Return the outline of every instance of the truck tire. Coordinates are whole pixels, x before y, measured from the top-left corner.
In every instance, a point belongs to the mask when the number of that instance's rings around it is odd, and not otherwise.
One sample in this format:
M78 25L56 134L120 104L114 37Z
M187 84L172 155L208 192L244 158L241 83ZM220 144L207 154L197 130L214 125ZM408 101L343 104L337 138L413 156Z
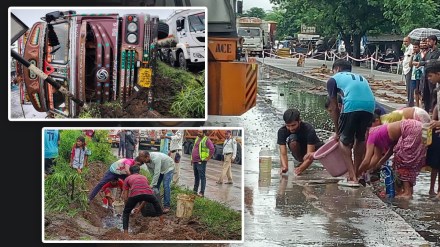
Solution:
M189 149L187 150L189 150L188 154L190 154L190 156L193 149L194 145L195 144L191 143L189 145Z
M187 68L188 64L186 59L185 58L183 51L180 51L178 54L178 62L180 69L185 70L189 69Z
M242 162L241 146L241 144L239 143L237 143L237 154L235 160L234 159L233 163L238 164L240 164L241 166Z
M159 22L158 25L158 39L163 39L168 37L169 33L169 25L165 23L161 22Z
M185 154L189 154L189 143L188 142L184 142L183 147L183 153Z

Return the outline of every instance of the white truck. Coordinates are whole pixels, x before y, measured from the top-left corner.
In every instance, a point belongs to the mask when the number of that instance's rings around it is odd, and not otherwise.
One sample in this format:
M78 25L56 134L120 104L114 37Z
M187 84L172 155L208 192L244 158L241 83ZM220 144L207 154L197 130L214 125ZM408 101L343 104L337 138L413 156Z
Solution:
M205 25L205 11L191 9L189 10L176 10L166 21L169 26L169 34L167 38L158 40L159 55L162 60L173 66L177 66L183 69L187 69L190 66L205 66L205 42L206 38Z
M262 57L264 49L264 32L262 28L263 21L259 18L253 17L242 17L237 19L237 23L238 35L244 38L242 54L255 55Z

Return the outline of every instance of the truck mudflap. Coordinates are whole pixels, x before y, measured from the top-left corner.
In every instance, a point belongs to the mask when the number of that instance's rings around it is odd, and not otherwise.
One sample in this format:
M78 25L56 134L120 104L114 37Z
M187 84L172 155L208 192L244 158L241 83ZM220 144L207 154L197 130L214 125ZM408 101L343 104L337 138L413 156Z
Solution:
M39 22L34 24L31 30L25 46L24 58L32 64L41 69L43 66L43 60L42 53L44 45L44 41L46 25L44 22ZM47 109L44 92L45 90L43 85L44 81L39 78L36 73L31 72L27 67L23 67L24 80L27 92L29 96L31 102L33 106L37 111L46 113Z

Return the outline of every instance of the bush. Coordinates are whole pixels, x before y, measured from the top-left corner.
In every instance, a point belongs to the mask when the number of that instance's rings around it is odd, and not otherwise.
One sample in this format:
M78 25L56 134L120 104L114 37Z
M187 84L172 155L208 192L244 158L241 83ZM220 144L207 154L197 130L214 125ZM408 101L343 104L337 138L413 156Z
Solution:
M57 212L66 212L70 214L74 214L81 210L86 210L88 200L86 190L86 181L85 177L89 170L87 167L83 171L80 175L75 169L70 168L70 154L73 146L76 142L77 137L82 135L86 137L86 146L91 152L87 162L99 161L109 165L117 159L112 153L111 149L111 145L107 140L109 134L107 130L96 130L92 138L85 136L81 130L60 130L60 137L59 156L54 167L54 173L48 176L45 181L45 210Z
M86 186L85 175L88 171L88 168L83 169L83 173L79 174L76 170L71 168L68 161L59 156L57 163L54 167L54 173L45 179L45 189L44 193L45 199L45 210L48 212L66 212L72 214L74 214L80 210L85 210L87 207L87 202L88 200L86 192Z

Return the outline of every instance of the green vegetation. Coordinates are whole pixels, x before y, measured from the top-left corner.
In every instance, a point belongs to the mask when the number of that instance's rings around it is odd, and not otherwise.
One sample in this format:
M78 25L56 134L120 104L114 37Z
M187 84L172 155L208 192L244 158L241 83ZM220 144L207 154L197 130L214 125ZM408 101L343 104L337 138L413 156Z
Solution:
M171 114L179 118L203 118L205 113L205 73L203 72L196 76L189 72L179 69L173 68L161 62L160 61L159 66L159 72L162 76L171 80L174 85L182 89L178 92L174 99L171 99L172 103L170 111Z
M293 34L299 32L301 25L314 26L318 28L317 32L325 36L334 37L340 34L346 45L347 44L353 43L353 49L349 46L345 45L348 52L353 51L354 56L359 58L360 54L360 40L362 36L386 33L406 35L413 29L417 27L423 27L440 28L440 23L439 16L440 10L438 1L430 0L318 0L271 0L271 2L277 5L270 17L279 23L277 29L280 36L293 36Z
M241 213L231 209L227 206L218 202L210 200L205 198L201 198L197 197L194 202L193 217L197 218L206 228L205 229L211 233L220 237L223 239L237 239L237 237L241 235ZM191 190L186 189L176 186L172 186L171 199L171 206L174 210L177 205L177 194L194 194Z
M62 130L60 133L60 139L59 156L54 167L54 173L45 179L45 210L48 212L66 212L68 215L73 216L82 210L87 209L87 196L86 177L89 172L89 168L85 168L80 175L76 170L71 168L69 163L71 150L78 136L83 135L81 130ZM87 148L91 151L88 161L90 162L98 161L106 163L110 163L116 160L116 156L112 155L110 145L107 141L108 134L108 130L96 130L92 141L91 137L86 137Z
M100 111L101 104L97 103L90 103L87 109L83 108L80 113L79 116L79 118L87 119L94 118L101 118L101 109ZM118 109L122 110L122 103L118 101L113 101L111 102L106 102L102 104L102 106L111 109Z

